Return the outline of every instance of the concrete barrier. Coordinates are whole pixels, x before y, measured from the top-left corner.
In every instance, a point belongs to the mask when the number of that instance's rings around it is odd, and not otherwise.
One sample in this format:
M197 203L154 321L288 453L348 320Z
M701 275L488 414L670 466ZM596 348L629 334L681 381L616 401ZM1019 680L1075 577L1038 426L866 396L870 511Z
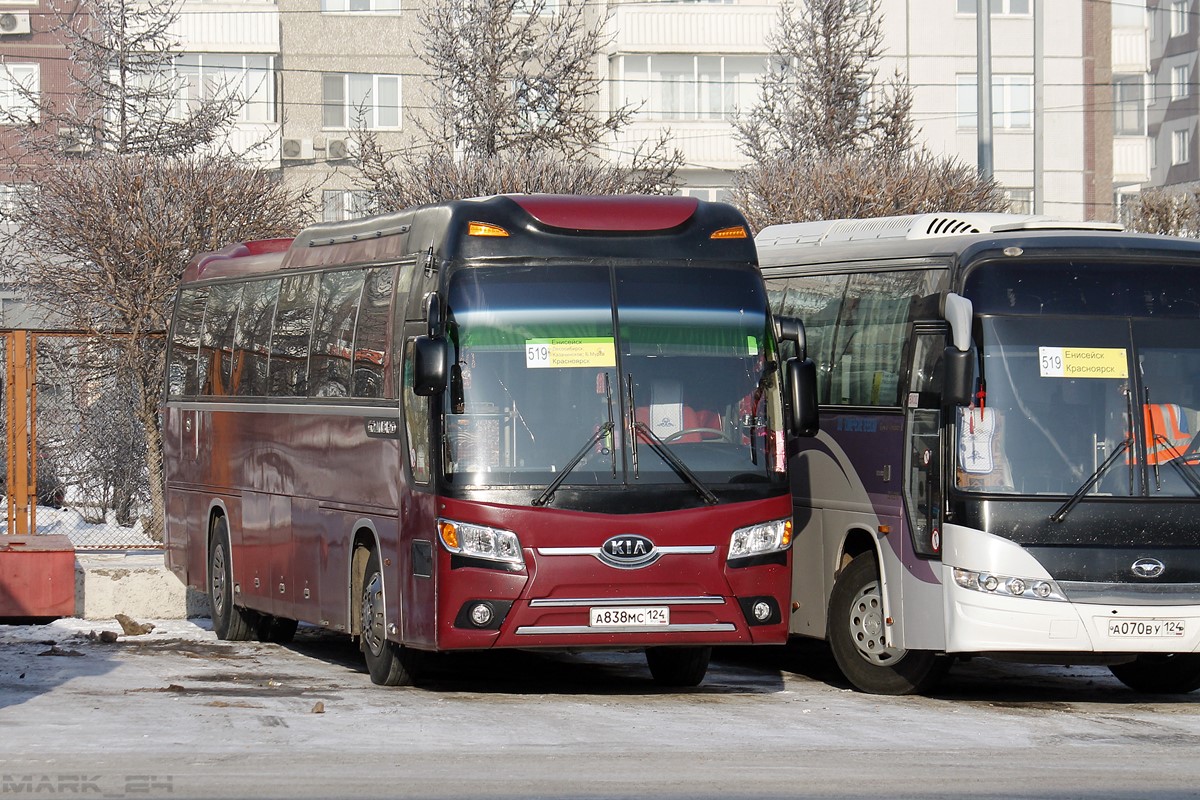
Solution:
M179 619L209 616L207 596L186 586L165 567L163 552L127 551L123 552L76 552L76 601L75 616L85 619L110 619L119 613L138 619Z

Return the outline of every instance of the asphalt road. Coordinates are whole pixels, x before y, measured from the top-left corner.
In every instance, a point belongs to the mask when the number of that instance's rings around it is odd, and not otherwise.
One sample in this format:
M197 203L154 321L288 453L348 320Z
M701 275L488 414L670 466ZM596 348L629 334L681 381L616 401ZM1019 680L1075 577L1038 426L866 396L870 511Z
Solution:
M821 645L725 652L716 659L704 684L690 691L665 691L653 685L640 653L455 655L438 658L437 675L419 688L388 689L372 686L349 639L304 629L291 646L217 642L211 632L186 623L161 623L152 634L105 643L85 635L118 626L69 620L47 627L0 626L0 797L324 798L328 797L625 798L1200 798L1200 693L1166 698L1140 695L1125 689L1102 668L1011 665L981 660L958 664L938 693L930 697L880 698L849 691Z

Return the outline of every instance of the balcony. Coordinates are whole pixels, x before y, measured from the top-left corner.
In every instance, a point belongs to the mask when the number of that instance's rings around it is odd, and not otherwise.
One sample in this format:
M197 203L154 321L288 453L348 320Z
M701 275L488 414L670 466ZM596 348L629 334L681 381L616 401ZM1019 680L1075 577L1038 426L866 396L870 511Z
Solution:
M1115 28L1112 32L1112 72L1117 73L1146 73L1149 68L1149 61L1147 39L1147 31L1143 28Z
M1113 182L1118 185L1149 182L1150 178L1150 154L1151 138L1144 136L1119 136L1114 136L1113 155Z
M638 146L647 141L655 141L664 127L671 130L671 145L683 152L685 169L735 170L744 166L748 162L739 152L733 137L733 129L729 123L717 120L692 121L676 120L635 121L622 130L613 141L612 148L620 154L615 157L618 161L624 160L623 156L636 150Z
M278 7L272 2L185 2L170 33L182 42L184 50L188 52L246 53L259 53L278 54L280 47Z
M676 53L767 54L766 38L774 28L778 12L777 8L769 6L715 5L647 3L615 6L605 31L613 37L607 52L636 53Z

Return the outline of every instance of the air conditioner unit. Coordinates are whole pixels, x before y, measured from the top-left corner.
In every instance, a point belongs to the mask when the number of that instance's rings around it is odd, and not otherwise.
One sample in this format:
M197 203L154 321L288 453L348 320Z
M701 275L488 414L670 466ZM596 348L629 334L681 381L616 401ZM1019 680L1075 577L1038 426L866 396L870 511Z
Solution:
M300 160L313 159L315 155L313 143L312 139L295 139L290 138L282 140L281 147L281 156L283 160Z
M357 155L358 149L357 142L353 139L347 138L345 139L330 139L327 144L326 155L327 160L342 160L351 158Z
M31 31L30 14L28 11L13 11L9 12L0 13L0 35L6 35L29 34Z

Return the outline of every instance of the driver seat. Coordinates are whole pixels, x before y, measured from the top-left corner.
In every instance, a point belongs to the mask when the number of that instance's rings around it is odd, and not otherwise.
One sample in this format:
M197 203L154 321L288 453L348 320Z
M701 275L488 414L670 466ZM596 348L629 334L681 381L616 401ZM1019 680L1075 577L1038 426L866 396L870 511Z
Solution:
M722 426L719 414L714 411L694 409L683 402L681 382L671 379L655 379L650 386L650 406L638 406L637 419L647 425L659 439L665 440L683 430L705 428L720 430ZM680 443L699 442L713 435L706 437L698 433L690 433L673 440Z

